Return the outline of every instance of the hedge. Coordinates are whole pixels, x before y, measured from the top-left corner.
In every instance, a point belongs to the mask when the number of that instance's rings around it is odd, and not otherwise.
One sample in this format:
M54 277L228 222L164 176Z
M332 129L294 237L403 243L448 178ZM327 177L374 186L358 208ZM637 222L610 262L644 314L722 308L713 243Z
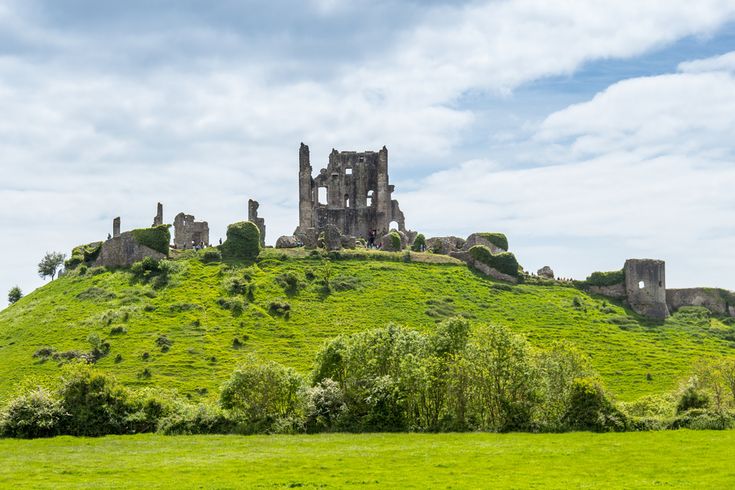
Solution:
M491 243L497 247L507 251L509 248L507 237L502 233L481 232L483 233L477 233L477 235L487 240Z
M221 246L223 258L228 259L252 260L256 259L260 251L260 233L258 227L253 223L249 221L244 221L228 225L226 241Z
M471 257L476 260L495 269L500 272L515 277L517 277L519 273L519 265L513 253L507 252L502 252L494 255L487 246L477 245L470 248L469 252Z
M620 271L598 272L594 272L586 279L585 284L593 286L611 286L623 283L625 282L625 277L624 270L618 270Z
M171 239L169 229L170 225L161 225L149 228L139 229L132 230L133 238L141 245L145 246L168 256L169 252L169 246Z

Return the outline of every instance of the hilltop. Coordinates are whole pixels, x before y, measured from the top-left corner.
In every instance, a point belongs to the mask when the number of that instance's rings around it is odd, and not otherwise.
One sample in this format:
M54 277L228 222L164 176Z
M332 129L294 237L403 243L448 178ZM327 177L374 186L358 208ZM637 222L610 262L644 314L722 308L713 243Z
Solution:
M256 262L205 263L202 251L177 253L165 280L137 278L130 269L81 268L47 284L0 313L0 401L5 401L25 377L57 377L65 358L88 354L96 345L98 352L97 366L128 385L174 388L192 398L216 396L219 387L237 364L252 355L275 361L308 373L315 354L325 341L338 335L394 323L425 331L446 317L463 316L474 322L506 326L525 335L533 345L543 346L560 339L568 339L589 355L611 391L622 401L670 390L688 373L695 359L731 353L735 329L701 309L684 308L663 322L649 321L611 300L586 294L570 285L553 282L511 285L486 278L453 258L425 253L394 253L362 250L333 253L265 249ZM330 284L329 291L322 286L325 277Z

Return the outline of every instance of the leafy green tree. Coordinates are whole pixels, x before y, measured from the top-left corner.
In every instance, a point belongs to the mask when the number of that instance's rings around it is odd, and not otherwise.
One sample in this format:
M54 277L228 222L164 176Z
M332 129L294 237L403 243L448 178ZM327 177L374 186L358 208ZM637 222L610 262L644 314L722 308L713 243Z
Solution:
M475 395L473 399L474 411L483 429L496 431L525 430L530 426L532 410L538 398L539 378L533 361L531 348L526 339L513 333L505 327L488 326L477 330L468 349L467 356L473 368L472 375L472 382Z
M57 272L64 262L66 255L62 253L54 252L47 252L38 265L38 272L40 277L43 278L49 277L53 280Z
M232 374L230 378L223 386L220 397L220 403L223 408L231 410L247 424L250 431L266 430L280 419L303 416L306 404L306 394L301 376L294 370L271 361L261 363L251 358L248 362L236 369Z
M574 380L571 391L569 405L563 419L568 430L583 430L599 432L622 431L626 429L626 420L624 415L615 407L599 381L593 378L582 378Z
M20 300L22 298L23 294L21 289L17 286L15 286L9 290L8 297L8 302L9 304L13 304Z
M51 437L59 433L59 423L65 413L58 398L51 392L39 385L31 390L11 400L0 417L0 436L26 438Z

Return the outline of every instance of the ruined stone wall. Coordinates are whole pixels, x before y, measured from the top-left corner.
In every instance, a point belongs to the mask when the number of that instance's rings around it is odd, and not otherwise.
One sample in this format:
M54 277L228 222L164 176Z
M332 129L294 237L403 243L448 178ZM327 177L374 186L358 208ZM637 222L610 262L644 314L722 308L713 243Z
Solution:
M379 237L389 231L391 222L395 221L399 230L405 231L405 218L397 202L391 198L395 187L389 184L388 171L388 153L385 147L377 152L331 151L327 168L322 168L317 176L313 178L308 146L302 143L300 148L299 187L299 226L295 234L302 233L311 228L322 231L329 225L335 226L344 235L367 238L369 231L374 229Z
M265 235L266 231L265 220L259 217L258 214L259 203L255 200L249 199L248 204L248 221L253 223L258 227L260 234L260 241L261 247L265 247Z
M723 289L707 288L689 288L687 289L670 289L666 291L667 305L672 312L677 310L685 306L701 306L706 308L715 315L728 316L735 316L735 293Z
M194 216L183 213L179 213L175 218L174 223L175 232L174 237L174 244L177 249L191 249L196 245L209 245L209 230L207 222L196 222Z
M669 316L666 300L665 275L665 262L660 260L642 259L629 259L624 264L626 297L631 308L636 312L647 317L655 319L664 319Z
M152 257L156 259L165 259L166 255L138 243L135 239L131 230L117 235L103 243L99 254L94 263L95 266L116 267L126 267L147 257Z

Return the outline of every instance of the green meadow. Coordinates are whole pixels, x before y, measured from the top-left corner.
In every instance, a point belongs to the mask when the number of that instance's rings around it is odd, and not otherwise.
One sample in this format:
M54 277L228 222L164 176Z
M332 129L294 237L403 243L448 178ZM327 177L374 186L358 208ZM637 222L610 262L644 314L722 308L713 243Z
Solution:
M90 351L90 334L110 344L109 353L97 361L97 367L129 386L152 386L175 389L192 398L216 398L220 385L241 361L252 355L272 360L306 373L311 369L314 356L325 341L338 335L394 323L421 330L429 330L446 317L462 316L474 322L506 326L526 336L533 345L544 346L558 339L570 340L591 357L592 363L614 395L622 401L674 389L699 357L711 358L732 353L732 328L713 318L678 313L664 323L647 322L619 304L586 294L570 285L504 284L489 280L449 257L413 253L347 252L331 259L299 250L284 252L266 249L255 264L206 264L193 254L179 258L166 286L135 280L130 270L89 270L83 274L72 273L50 282L0 313L0 402L6 401L25 380L57 379L64 357L40 356L36 352L47 347L53 353ZM228 288L232 279L245 277L252 286L249 297L233 294ZM333 288L327 293L317 283L327 276ZM283 283L284 274L297 278L293 289Z
M217 488L520 488L732 488L735 483L735 468L731 463L735 432L681 431L594 434L586 433L548 434L327 434L311 436L111 436L94 439L64 437L36 440L0 440L0 488Z

